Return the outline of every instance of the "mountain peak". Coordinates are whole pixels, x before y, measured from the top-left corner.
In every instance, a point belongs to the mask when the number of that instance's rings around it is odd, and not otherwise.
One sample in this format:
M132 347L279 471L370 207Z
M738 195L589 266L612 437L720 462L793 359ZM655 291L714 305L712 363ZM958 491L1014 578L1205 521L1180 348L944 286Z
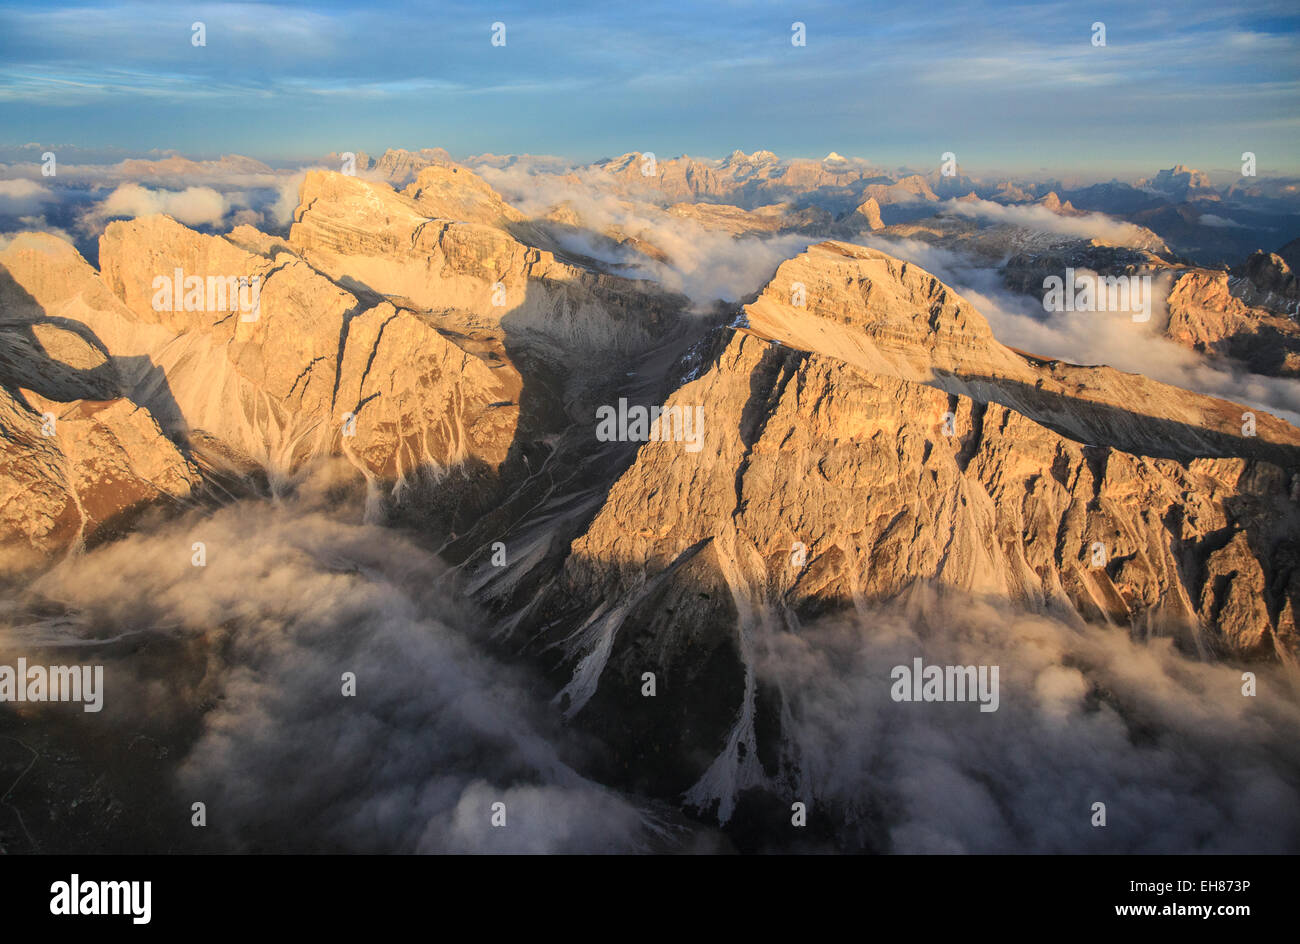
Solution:
M1180 200L1192 197L1217 197L1208 175L1200 171L1177 163L1174 167L1160 170L1152 179L1139 181L1138 186L1147 188Z

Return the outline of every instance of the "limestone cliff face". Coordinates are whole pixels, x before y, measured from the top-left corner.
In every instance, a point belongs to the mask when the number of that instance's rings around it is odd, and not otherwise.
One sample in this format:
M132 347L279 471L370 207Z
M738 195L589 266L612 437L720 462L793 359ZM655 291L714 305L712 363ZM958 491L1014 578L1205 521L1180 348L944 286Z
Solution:
M1045 196L1036 201L1036 205L1043 207L1058 215L1065 216L1083 216L1081 212L1074 208L1068 200L1063 202L1055 191L1049 191Z
M654 284L598 273L559 260L553 252L522 243L502 226L516 221L510 208L476 184L467 170L464 190L452 202L441 187L446 171L429 167L404 195L384 185L333 173L313 172L305 179L289 242L304 260L341 283L357 285L425 311L454 315L477 326L499 331L563 359L575 354L629 353L649 346L684 304L684 299L661 292ZM458 212L490 223L434 215Z
M167 433L176 451L204 450L203 460L241 471L257 468L274 477L291 474L314 457L337 453L352 461L377 492L390 488L400 495L412 483L440 480L450 468L495 469L505 459L518 417L519 375L508 362L489 364L416 314L383 301L371 307L308 266L283 242L242 226L227 238L200 235L162 216L109 225L101 246L102 278L68 244L47 235L24 236L0 254L8 279L2 302L17 322L14 331L0 334L0 363L9 386L29 385L59 399L125 397ZM156 277L178 278L259 279L256 317L239 305L212 308L206 300L194 310L157 302ZM43 339L58 339L63 358L29 371L23 353Z
M13 401L12 420L22 428L35 396L58 404L122 402L122 407L58 408L79 423L93 414L114 430L126 420L161 430L168 444L159 455L178 457L186 484L158 486L155 497L194 487L190 474L268 477L273 486L323 456L343 456L367 482L373 512L418 490L424 512L445 505L467 513L489 501L520 430L521 401L528 400L535 435L545 435L563 415L561 390L588 382L593 367L656 343L673 328L685 300L645 283L594 272L516 238L546 238L479 178L452 163L437 162L421 168L406 192L339 174L310 175L289 241L242 226L223 236L202 235L162 215L109 224L101 240L98 272L64 241L44 234L21 235L0 254L0 382ZM139 430L126 437L115 481L128 481L148 438ZM536 359L541 382L526 396L515 358ZM54 475L70 458L45 460L51 495L76 492ZM17 543L50 551L32 523L14 529ZM121 486L122 508L148 502L141 488ZM65 513L45 504L23 513L53 522ZM22 447L36 457L61 447L39 442ZM30 456L19 463L28 482L34 474Z
M563 695L580 712L617 659L621 625L649 619L657 651L674 660L698 643L711 654L689 670L716 674L720 693L744 678L744 626L891 598L922 581L1184 639L1188 645L1250 657L1295 659L1295 471L1300 462L1300 431L1258 410L1253 435L1243 436L1243 407L1117 371L1037 358L1000 345L980 313L930 273L874 250L828 241L784 263L735 325L716 333L704 361L668 402L704 410L704 450L691 453L679 443L647 443L573 547L563 570L564 610L580 629L563 644L572 674ZM346 456L378 493L468 469L497 471L518 439L525 382L513 358L539 356L578 374L656 342L681 303L645 283L594 273L520 240L524 217L465 169L444 162L424 167L403 194L384 184L323 172L309 175L288 241L243 226L224 237L201 235L163 216L109 225L101 245L101 273L54 236L24 235L5 249L0 359L14 446L10 490L41 477L54 503L15 530L29 546L70 547L88 531L55 525L94 479L73 445L32 439L33 420L48 412L110 448L114 499L81 502L90 528L127 508L196 489L196 449L212 444L273 474L288 474L318 455ZM1196 305L1254 319L1222 280L1191 272L1171 295L1171 328L1194 330ZM181 303L188 279L257 282L257 308ZM41 539L36 517L64 538Z
M930 384L951 393L1002 404L1085 443L1115 445L1128 451L1159 456L1250 456L1290 464L1297 460L1298 433L1288 423L1257 411L1257 436L1242 438L1242 415L1246 408L1106 367L1085 367L1028 356L999 344L984 317L956 293L926 271L875 250L838 243L822 243L782 265L757 300L745 310L749 326L756 334L805 350L825 354L872 372Z
M1225 272L1197 269L1180 276L1173 285L1168 298L1169 319L1166 332L1170 338L1193 349L1236 359L1258 374L1300 377L1300 325L1287 313L1285 304L1264 307L1269 298L1269 289L1258 286L1247 277L1234 278ZM1270 282L1258 273L1258 264L1254 275L1265 285L1278 286L1279 282ZM1285 263L1274 255L1280 270L1286 270Z
M1236 286L1246 303L1295 318L1300 312L1300 279L1282 254L1257 250L1243 265L1233 271L1239 280Z
M796 610L805 604L862 604L894 596L918 578L1159 633L1204 625L1204 644L1247 654L1293 658L1298 640L1293 626L1278 619L1295 563L1273 553L1300 534L1288 471L1263 461L1237 458L1156 459L1073 441L1007 407L852 368L833 358L770 344L741 328L732 333L708 374L675 392L668 404L702 404L706 421L706 448L693 456L676 443L647 443L585 536L575 543L570 572L577 583L597 579L599 600L618 600L625 584L642 582L703 541L726 547L744 597ZM1201 592L1206 583L1235 572L1265 575L1275 595L1263 598L1273 617L1245 625L1229 620ZM1211 554L1241 533L1251 569L1218 566ZM807 546L807 566L790 564L795 541ZM943 434L948 412L957 435Z
M940 199L933 191L926 179L919 175L909 175L891 183L870 184L864 188L863 193L881 205L918 202L936 202Z
M847 221L860 227L864 226L871 231L882 229L884 225L881 215L879 202L873 197L869 196L854 209Z
M271 258L247 250L222 237L201 235L163 216L110 224L101 240L102 279L139 322L159 325L172 335L166 344L142 351L161 369L187 430L203 430L260 462L287 471L326 446L338 422L330 422L337 377L337 362L347 320L361 307L355 298L288 253ZM176 292L176 280L197 279L205 286L199 310L187 311L183 292ZM228 287L225 299L205 289L210 280ZM239 289L239 279L247 280L248 289ZM230 287L245 293L232 298Z
M673 216L694 221L705 228L724 231L736 236L745 236L800 232L824 233L833 223L830 212L817 207L795 208L793 204L774 204L746 210L724 204L694 203L683 203L670 206L667 211Z
M167 505L188 499L200 485L198 470L163 433L151 413L124 396L136 374L133 362L114 358L87 323L129 316L70 244L43 234L18 236L0 255L0 576L44 566L75 549L125 532L139 512L156 503Z
M421 170L413 182L401 192L413 201L428 217L453 221L478 223L502 228L525 221L525 215L508 204L482 178L465 168L453 165L432 165Z
M494 365L454 344L417 315L384 302L351 320L340 369L336 406L355 417L355 428L339 440L344 453L357 459L369 478L383 482L406 483L420 473L438 477L471 461L494 469L504 462L518 422L521 385L518 373L505 362Z
M364 155L358 155L358 169L369 169L373 176L383 179L395 187L403 187L412 181L421 171L430 166L444 166L454 163L449 153L444 148L425 148L416 152L400 149L387 149L371 168L367 158L363 163Z
M632 152L594 165L611 176L628 193L656 192L674 202L694 201L702 197L729 195L738 189L740 182L736 177L707 163L682 156L649 164L650 156Z
M783 160L770 151L757 151L750 155L736 150L722 161L700 160L686 156L656 160L650 165L648 154L633 152L595 163L592 167L608 176L615 187L625 193L677 203L686 202L726 203L750 209L813 193L859 202L864 195L876 198L881 203L937 202L939 198L922 175L909 175L895 180L857 161L851 162L833 154L822 160Z
M692 453L673 441L645 443L586 531L573 542L559 583L532 614L551 620L536 644L559 647L565 709L601 730L618 720L622 759L636 768L636 756L672 757L653 786L726 814L738 791L759 776L754 757L771 746L774 709L755 681L755 647L774 630L797 632L801 622L842 609L862 611L923 585L1004 599L1066 619L1107 623L1133 635L1172 635L1192 651L1296 663L1300 649L1294 614L1300 599L1300 432L1278 420L1250 439L1233 422L1243 408L1114 371L1043 362L998 345L980 314L927 273L876 252L837 244L819 246L783 266L740 324L720 330L699 358L698 372L671 395L666 404L704 410L703 449ZM652 713L640 703L640 679L649 670L665 680ZM791 279L808 289L804 307L788 305Z
M164 435L147 411L125 399L56 401L29 390L0 388L0 576L37 568L82 547L125 533L141 511L157 503L170 504L187 500L200 486L199 472Z

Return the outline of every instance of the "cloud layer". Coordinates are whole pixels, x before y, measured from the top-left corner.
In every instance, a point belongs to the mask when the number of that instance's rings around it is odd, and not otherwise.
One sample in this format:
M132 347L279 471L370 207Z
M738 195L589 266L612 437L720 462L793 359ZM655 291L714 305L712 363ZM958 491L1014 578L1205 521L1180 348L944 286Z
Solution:
M1300 717L1294 682L1273 668L1250 666L1258 675L1258 695L1243 696L1241 668L1190 661L1165 638L1136 643L1119 627L1072 627L1044 615L1019 613L1006 603L942 596L920 589L907 600L854 618L833 619L769 640L758 678L782 690L789 709L789 748L802 774L788 789L834 822L843 845L904 853L1025 852L1041 853L1294 852L1300 848L1300 747L1293 736ZM910 664L918 656L928 665L999 665L1000 705L996 712L982 713L976 703L894 702L890 696L892 666ZM1105 803L1106 827L1092 826L1094 803Z
M741 238L668 213L653 204L636 202L616 193L611 177L601 170L585 168L562 177L551 172L535 173L528 163L519 163L503 170L482 163L473 169L528 216L543 216L554 207L567 203L590 232L559 237L566 248L611 262L620 262L634 267L629 274L655 279L669 289L686 294L701 307L718 300L736 301L761 289L783 261L801 252L814 240L798 234ZM635 238L667 257L667 263L629 247L613 252L597 243L599 234L618 233Z
M435 558L395 534L372 526L345 523L308 503L237 505L154 528L69 562L38 581L32 592L47 608L56 603L73 615L56 621L20 620L0 631L3 650L27 652L121 636L181 639L203 666L198 684L177 687L143 673L139 653L116 658L106 649L104 724L130 731L146 718L198 730L176 773L180 797L207 803L209 824L231 848L413 852L602 852L643 850L666 835L647 805L638 805L581 777L569 763L580 754L526 674L488 657L479 642L483 619L439 582L444 570ZM195 541L205 544L206 567L192 566ZM505 827L491 825L494 803L505 803ZM354 673L356 697L343 697L343 673Z
M917 240L863 236L861 242L923 267L959 292L989 321L995 336L1001 343L1036 354L1084 365L1107 365L1187 389L1266 409L1293 424L1300 425L1300 381L1259 375L1213 363L1201 354L1159 334L1169 317L1164 302L1169 290L1168 277L1152 280L1153 302L1150 322L1134 322L1127 314L1100 312L1045 312L1040 300L1008 291L996 269L986 267L962 254L938 248Z
M180 804L203 801L220 848L271 851L429 852L604 852L724 848L708 830L690 827L660 804L608 790L578 773L591 746L563 728L537 679L486 654L491 620L452 593L437 559L394 532L342 519L322 501L329 482L317 482L291 500L246 502L164 523L147 522L138 534L65 563L42 578L6 611L0 629L0 657L80 650L106 666L104 712L76 717L91 738L130 750L146 723L189 732L173 773ZM817 621L794 632L761 630L755 641L757 679L783 698L781 752L795 773L767 784L777 798L803 801L835 849L898 852L1293 852L1300 848L1300 705L1293 682L1272 666L1256 666L1258 695L1243 696L1240 666L1192 661L1165 639L1134 641L1122 628L1073 625L997 602L917 589L893 605ZM902 703L891 700L891 669L921 656L926 664L999 666L999 710L981 713L975 703ZM790 839L785 817L769 831L773 849ZM1093 827L1094 803L1105 803L1107 827ZM356 675L355 697L343 696L344 672ZM207 565L193 566L195 541L203 542ZM160 662L159 649L187 654Z
M125 218L132 219L153 214L165 214L188 226L219 226L230 209L230 203L224 196L210 187L188 187L180 191L147 188L137 183L126 183L116 188L83 219L88 223L100 228L108 219Z
M1004 205L980 199L967 202L948 200L942 206L942 211L949 214L1016 226L1036 231L1098 240L1109 245L1139 247L1150 245L1158 238L1144 227L1118 220L1101 213L1086 213L1079 216L1062 216L1040 205Z

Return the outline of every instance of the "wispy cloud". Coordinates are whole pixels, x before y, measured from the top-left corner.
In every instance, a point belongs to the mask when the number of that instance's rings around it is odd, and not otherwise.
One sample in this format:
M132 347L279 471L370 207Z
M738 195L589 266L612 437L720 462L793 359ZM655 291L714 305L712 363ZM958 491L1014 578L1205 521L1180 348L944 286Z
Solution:
M834 149L892 163L950 148L972 162L1019 159L1033 142L1073 162L1108 154L1113 162L1161 164L1174 146L1186 162L1207 162L1225 141L1295 164L1299 64L1289 54L1300 26L1295 13L1268 1L1224 11L1204 0L1181 7L1178 16L1117 3L1099 3L1085 12L1064 3L1036 6L990 2L871 6L811 2L797 11L766 3L701 10L683 2L648 0L629 9L577 0L540 7L510 0L490 10L459 0L419 10L383 1L369 6L219 3L186 7L136 2L0 7L0 118L22 138L94 139L131 147L154 145L141 120L126 111L146 102L175 146L276 155L334 150L342 139L372 151L398 140L461 151L545 151L587 158L637 147L662 153L724 153L739 145L813 157ZM807 47L792 47L790 25L796 19L806 24ZM491 23L500 20L507 28L506 46L491 46ZM1107 46L1091 45L1092 22L1107 23ZM190 43L192 21L205 23L207 46ZM1070 136L1092 142L1062 153L1059 140ZM1069 135L1058 128L1061 115L1071 116Z

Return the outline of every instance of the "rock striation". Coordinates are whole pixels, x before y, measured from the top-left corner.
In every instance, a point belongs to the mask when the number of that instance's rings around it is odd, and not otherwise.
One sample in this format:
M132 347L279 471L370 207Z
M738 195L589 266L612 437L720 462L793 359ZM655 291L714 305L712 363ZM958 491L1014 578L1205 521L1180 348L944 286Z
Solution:
M763 640L840 611L862 613L925 586L955 594L1002 599L1069 621L1103 623L1137 636L1171 636L1191 652L1296 663L1300 648L1295 619L1300 593L1300 430L1261 413L1256 437L1242 436L1240 406L1116 371L1045 361L999 345L980 313L930 274L875 250L826 242L785 263L736 324L716 331L664 406L703 409L704 447L694 454L673 441L647 441L571 549L559 579L517 625L543 628L531 644L554 655L564 710L610 736L620 754L613 760L726 820L741 790L762 778L757 759L779 738L780 696L758 687L754 670ZM673 680L650 712L638 692L645 670ZM646 772L637 757L672 758ZM790 301L795 281L806 287L802 306Z

